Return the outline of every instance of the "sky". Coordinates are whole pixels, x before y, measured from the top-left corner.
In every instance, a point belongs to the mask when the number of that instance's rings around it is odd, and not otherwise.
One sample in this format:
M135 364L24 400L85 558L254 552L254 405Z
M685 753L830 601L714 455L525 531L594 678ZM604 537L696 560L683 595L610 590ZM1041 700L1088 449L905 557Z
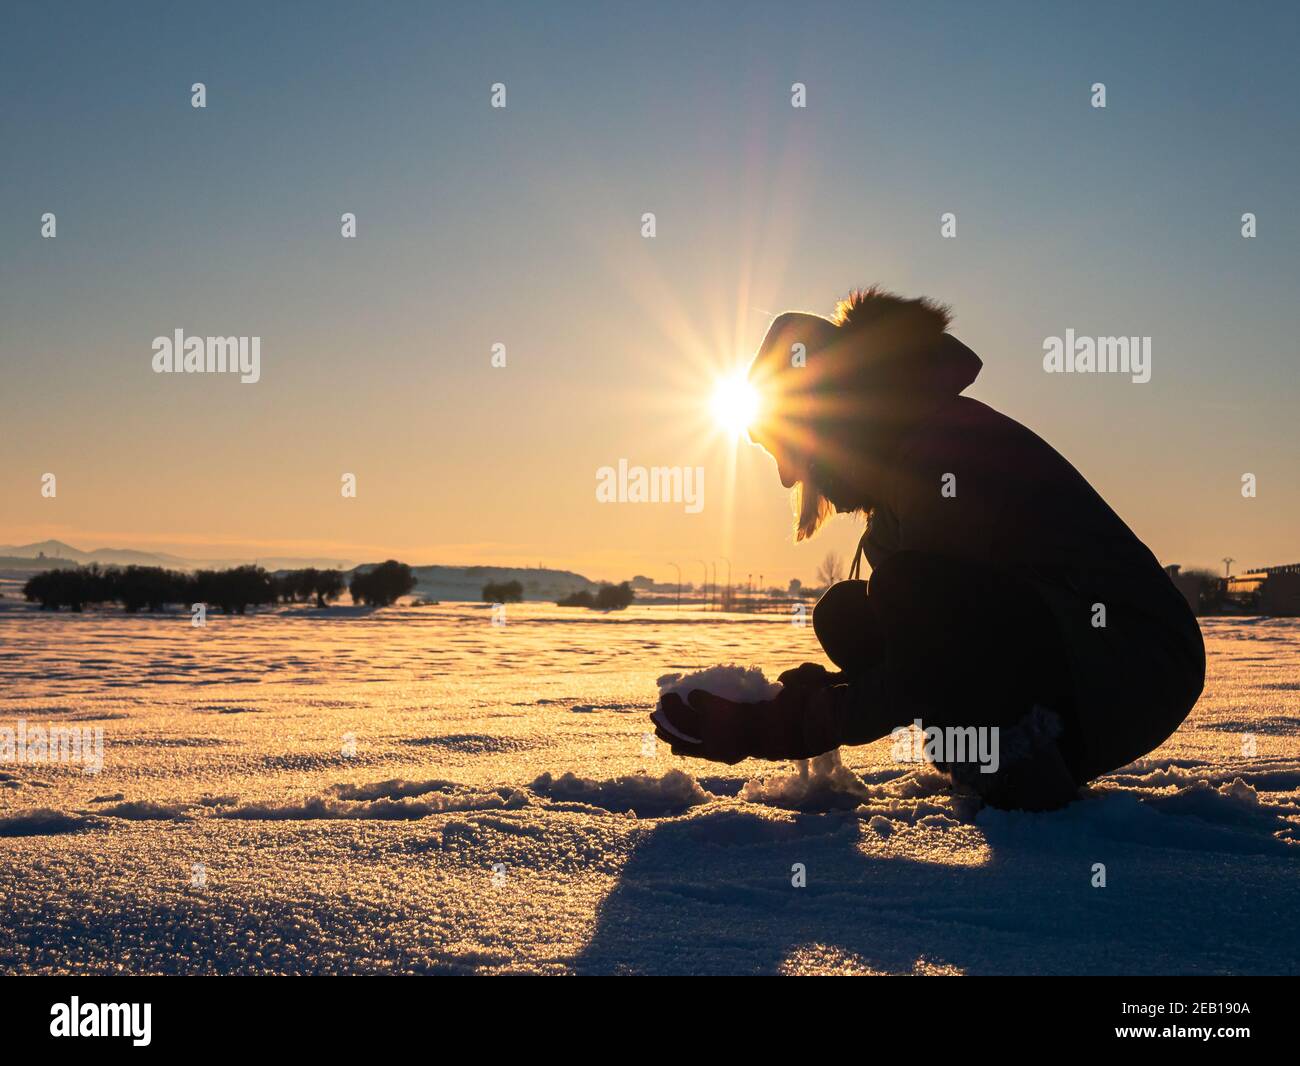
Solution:
M571 568L595 578L701 579L704 564L771 583L810 579L828 550L849 555L861 529L843 516L807 544L794 544L790 503L768 456L717 433L706 410L715 377L751 356L776 311L829 312L851 287L874 283L951 305L954 333L983 357L985 369L968 393L1030 426L1071 460L1163 561L1239 569L1300 559L1295 311L1300 265L1294 176L1300 172L1300 9L1284 4L465 4L7 4L0 57L0 544L59 538L80 547L147 547L194 557L269 554ZM153 339L180 328L188 334L261 337L261 380L152 372ZM1152 337L1152 379L1044 373L1042 342L1065 332ZM597 469L629 465L705 467L705 506L598 503ZM957 214L957 238L940 236L942 213ZM357 215L357 238L340 236L342 213ZM807 85L807 107L791 107L792 83ZM1241 237L1242 213L1256 214L1257 237ZM207 107L191 107L192 83L206 85ZM44 213L56 214L57 237L41 237ZM1095 82L1106 84L1106 108L1090 106ZM491 107L493 84L506 85L506 107ZM1257 497L1241 496L1246 472L1257 476ZM506 345L506 367L491 366L493 344ZM57 496L42 496L43 474L56 474ZM356 475L356 498L340 493L344 473ZM643 213L655 213L655 237L642 237Z

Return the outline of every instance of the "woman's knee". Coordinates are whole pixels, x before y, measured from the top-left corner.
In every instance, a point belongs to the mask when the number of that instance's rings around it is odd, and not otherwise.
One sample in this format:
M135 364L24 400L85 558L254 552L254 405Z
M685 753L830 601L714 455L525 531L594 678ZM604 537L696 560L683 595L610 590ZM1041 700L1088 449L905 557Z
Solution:
M813 614L814 629L819 635L823 627L838 627L842 624L860 622L867 612L867 582L862 580L844 580L831 585L822 595L814 607Z
M872 641L869 605L867 595L867 582L859 580L840 581L827 589L815 606L813 612L813 627L818 640L828 657L843 670L851 671L865 665L869 658Z

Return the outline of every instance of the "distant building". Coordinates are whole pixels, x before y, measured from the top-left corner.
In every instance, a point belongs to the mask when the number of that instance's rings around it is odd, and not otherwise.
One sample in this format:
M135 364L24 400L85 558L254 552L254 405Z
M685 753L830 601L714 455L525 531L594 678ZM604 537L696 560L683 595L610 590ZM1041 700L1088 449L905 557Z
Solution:
M1227 578L1225 594L1233 605L1246 612L1275 616L1300 616L1300 563L1257 568L1245 573Z

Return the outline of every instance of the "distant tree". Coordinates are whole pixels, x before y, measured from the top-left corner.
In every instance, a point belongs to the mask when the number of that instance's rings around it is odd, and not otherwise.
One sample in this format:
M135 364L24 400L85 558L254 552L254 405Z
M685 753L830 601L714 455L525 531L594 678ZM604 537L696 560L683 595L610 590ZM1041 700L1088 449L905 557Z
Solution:
M52 570L42 572L29 578L24 586L24 597L29 602L40 602L42 610L56 610L63 606L69 606L81 611L84 601L77 593L76 583L68 580L69 571Z
M27 602L39 602L43 610L55 609L58 605L55 601L53 584L49 577L49 571L44 571L30 577L23 586L23 595Z
M272 582L276 597L281 603L304 602L311 598L318 571L312 568L285 571L272 576Z
M311 591L315 595L317 607L324 608L329 606L329 602L338 598L344 590L346 585L342 572L338 570L315 571Z
M1196 581L1196 613L1203 615L1219 613L1223 608L1225 597L1226 580L1215 571L1201 568L1195 568L1183 571L1183 577Z
M203 602L220 609L224 613L245 614L249 606L275 604L280 597L280 592L274 579L261 567L249 565L220 571L201 570L195 574L189 588L191 602Z
M618 610L626 608L633 602L635 595L628 582L625 581L617 585L603 584L596 593L594 606L598 609L605 610Z
M347 586L341 571L306 568L280 572L271 578L276 600L287 603L306 603L314 598L317 608L327 608L330 600L337 599Z
M221 582L220 571L210 570L198 570L192 577L193 602L200 602L221 610L225 613L232 613L233 602L229 594L229 589Z
M33 576L24 584L24 598L30 602L40 602L43 610L56 610L65 606L80 613L85 606L102 603L114 598L112 583L113 571L104 571L95 564L87 567L74 566L45 571Z
M128 613L135 613L143 609L151 611L161 611L168 605L184 602L192 580L187 575L157 567L132 565L122 569L109 570L105 577L112 590L110 598L120 602Z
M485 602L496 603L521 602L523 598L523 586L517 579L502 583L489 583L484 585L482 589L482 597Z
M816 573L816 579L819 585L827 587L836 583L842 579L843 573L843 565L841 557L836 552L828 552L819 566Z
M594 593L588 590L579 590L557 601L557 605L569 607L583 607L601 610L617 610L625 608L633 602L636 594L627 581L615 585L604 582Z
M320 571L314 568L304 568L294 572L294 594L296 602L306 602L312 599L315 594L315 588L320 576Z
M788 594L792 596L801 596L803 587L801 580L797 578L794 578L790 580L788 587Z
M24 596L30 602L40 602L43 609L57 609L65 606L80 612L87 605L118 601L128 613L165 610L168 606L204 602L230 612L244 613L248 606L277 602L278 590L270 575L259 567L247 566L221 571L200 571L192 575L157 567L132 565L123 568L91 566L76 566L44 571L31 577L24 586Z
M388 560L366 572L357 572L353 575L350 588L354 602L377 607L391 606L401 596L412 591L417 583L409 565L393 560Z
M276 594L269 574L259 566L248 565L227 570L221 573L222 580L229 585L229 597L233 604L234 611L239 614L244 614L247 607L265 604L272 604L276 602Z

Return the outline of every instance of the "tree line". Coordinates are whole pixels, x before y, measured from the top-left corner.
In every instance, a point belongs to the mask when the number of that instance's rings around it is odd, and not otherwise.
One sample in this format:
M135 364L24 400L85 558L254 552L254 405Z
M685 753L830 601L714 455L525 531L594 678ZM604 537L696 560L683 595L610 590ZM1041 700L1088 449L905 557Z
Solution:
M584 607L599 610L622 610L633 602L635 593L626 581L617 585L602 583L595 593L585 590L578 591L556 602L558 606L575 607Z
M314 601L317 607L326 608L349 588L354 602L377 607L388 606L415 588L415 578L408 564L391 560L365 571L355 571L349 583L342 571L310 568L272 573L251 564L223 570L200 570L190 573L150 566L104 567L93 565L44 571L30 578L24 586L25 599L51 611L66 607L78 612L89 606L119 602L128 613L164 610L167 606L203 603L227 613L244 614L249 607Z
M625 608L633 602L636 594L626 581L618 585L603 583L595 592L580 590L556 601L558 606L581 607L602 610L617 610ZM482 587L481 595L484 602L493 603L521 602L524 594L523 584L516 580L500 583L487 583Z
M517 580L513 580L502 583L495 583L489 582L482 587L481 595L484 602L495 603L522 602L524 591L522 583Z

